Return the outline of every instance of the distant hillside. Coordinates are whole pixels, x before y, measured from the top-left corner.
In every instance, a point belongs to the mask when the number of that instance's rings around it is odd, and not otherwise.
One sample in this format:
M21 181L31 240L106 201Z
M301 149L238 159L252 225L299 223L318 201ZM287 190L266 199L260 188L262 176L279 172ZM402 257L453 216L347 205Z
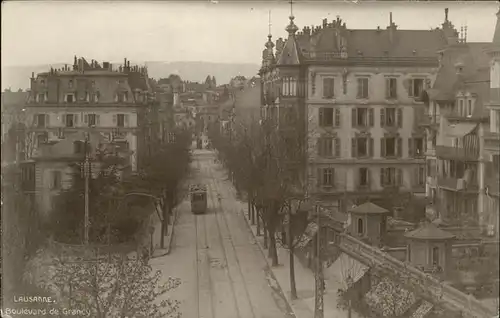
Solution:
M146 64L148 68L149 76L158 79L173 74L178 74L184 80L203 82L207 75L215 76L218 85L229 83L230 79L236 76L241 75L248 78L256 75L260 65L247 63L242 64L200 62L146 62L141 64ZM24 66L8 66L2 67L1 87L3 92L7 88L11 88L12 90L25 89L29 88L31 73L33 72L38 73L48 71L50 67L57 68L63 67L65 63L58 63L60 64ZM118 65L120 62L112 63Z

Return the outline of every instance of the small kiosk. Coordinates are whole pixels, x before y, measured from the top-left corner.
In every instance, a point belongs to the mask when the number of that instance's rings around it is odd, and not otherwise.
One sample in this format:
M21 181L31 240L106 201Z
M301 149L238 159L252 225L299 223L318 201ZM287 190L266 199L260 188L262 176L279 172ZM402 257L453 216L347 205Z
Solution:
M416 229L405 234L408 241L407 252L407 260L416 267L426 272L443 273L450 273L452 266L451 254L452 252L452 243L455 237L454 235L439 228L434 223L424 222Z

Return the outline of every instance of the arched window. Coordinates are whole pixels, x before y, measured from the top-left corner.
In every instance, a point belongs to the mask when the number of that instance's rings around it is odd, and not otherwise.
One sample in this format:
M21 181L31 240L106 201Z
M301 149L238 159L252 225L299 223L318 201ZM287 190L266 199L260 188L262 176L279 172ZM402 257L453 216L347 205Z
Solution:
M357 230L358 234L363 234L364 230L363 221L360 217L357 222Z
M433 265L440 265L439 254L439 248L437 247L433 247L432 250L432 261Z

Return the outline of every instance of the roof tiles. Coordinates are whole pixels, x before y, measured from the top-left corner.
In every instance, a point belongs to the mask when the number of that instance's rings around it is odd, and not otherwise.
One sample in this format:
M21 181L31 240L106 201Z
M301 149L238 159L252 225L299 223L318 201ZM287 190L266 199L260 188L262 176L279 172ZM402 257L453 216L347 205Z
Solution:
M456 237L452 234L440 229L434 224L430 223L427 223L422 226L416 229L405 234L405 237L412 239L433 240L450 240Z

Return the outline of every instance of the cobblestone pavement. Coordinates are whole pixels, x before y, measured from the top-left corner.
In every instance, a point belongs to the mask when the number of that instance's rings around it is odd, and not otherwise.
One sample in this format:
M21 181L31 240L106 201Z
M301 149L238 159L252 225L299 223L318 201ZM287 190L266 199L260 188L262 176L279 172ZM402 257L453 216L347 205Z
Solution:
M204 318L262 318L293 317L283 296L269 280L269 268L247 225L242 212L232 208L229 202L235 201L234 192L220 184L224 174L214 160L216 155L211 151L195 149L193 158L194 182L206 184L208 193L208 212L203 215L192 215L187 204L178 210L179 218L176 227L171 251L169 255L151 260L152 268L162 270L165 279L170 276L180 278L182 282L180 286L168 296L181 302L181 310L183 317ZM222 197L219 203L218 194Z

